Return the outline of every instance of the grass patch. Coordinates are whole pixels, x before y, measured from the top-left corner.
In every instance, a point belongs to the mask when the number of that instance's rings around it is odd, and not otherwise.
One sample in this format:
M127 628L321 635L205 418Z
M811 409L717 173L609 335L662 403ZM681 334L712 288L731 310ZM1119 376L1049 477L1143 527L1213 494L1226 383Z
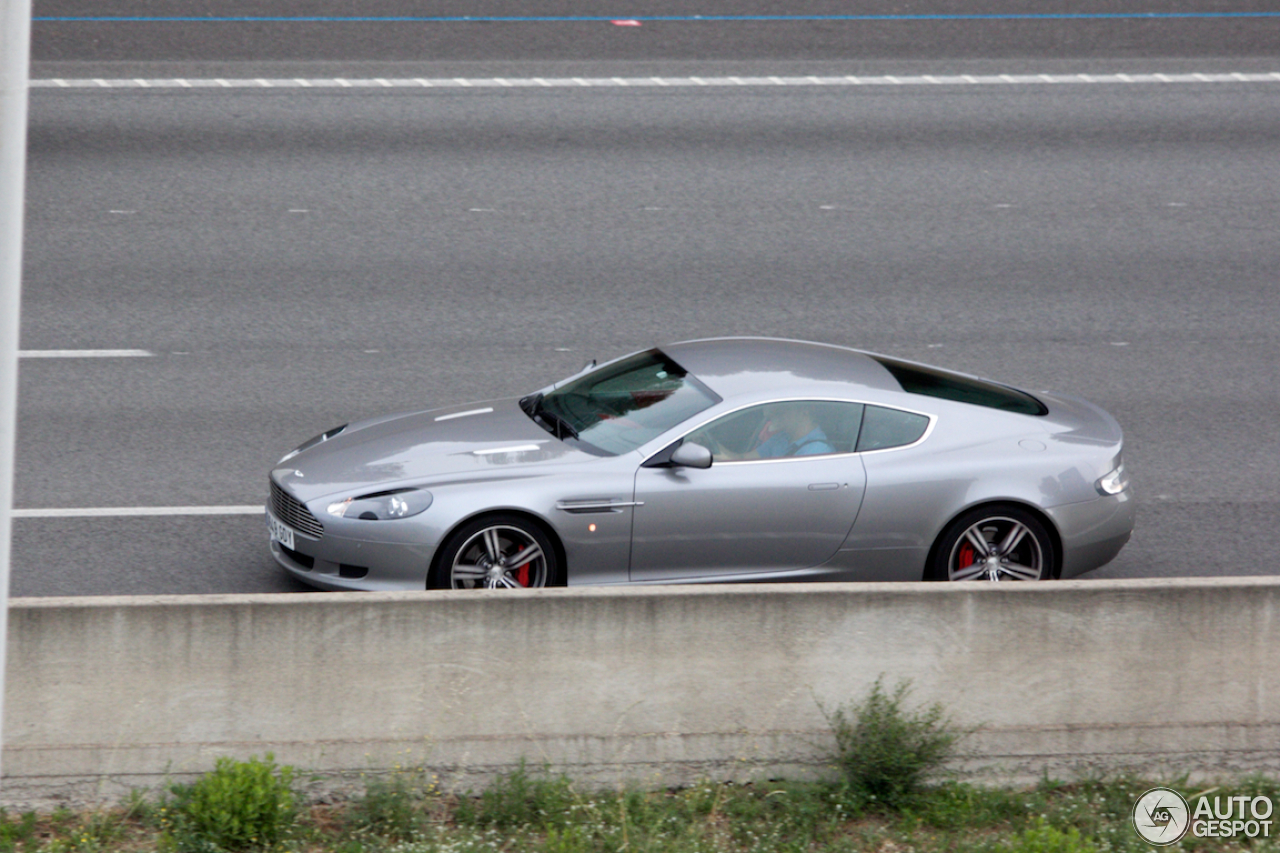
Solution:
M115 809L81 814L64 811L51 815L0 813L0 850L4 853L164 853L179 850L286 850L301 853L829 853L1150 853L1131 827L1128 815L1137 796L1160 781L1121 778L1065 784L1047 780L1031 788L981 788L954 781L922 786L907 809L852 809L842 779L825 782L763 782L741 785L706 782L680 789L649 791L633 788L587 789L560 775L521 769L470 797L443 795L411 778L374 780L362 795L342 804L314 807L299 813L277 840L223 839L244 847L224 846L209 833L181 849L171 830L172 818L131 804ZM1171 851L1280 851L1274 840L1185 839ZM1218 787L1219 796L1268 795L1278 787L1275 781L1258 777Z

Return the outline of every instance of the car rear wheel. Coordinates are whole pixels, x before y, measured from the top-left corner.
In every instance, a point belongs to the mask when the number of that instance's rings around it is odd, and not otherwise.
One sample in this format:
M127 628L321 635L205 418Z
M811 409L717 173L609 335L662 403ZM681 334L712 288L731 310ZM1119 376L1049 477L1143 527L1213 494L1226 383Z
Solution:
M929 572L929 579L954 581L975 580L1002 581L1050 579L1054 576L1055 556L1051 538L1043 524L1028 511L1012 505L995 505L976 509L961 516L950 525L939 540Z
M473 520L452 533L442 546L439 560L429 584L432 588L457 589L512 589L546 587L557 583L558 567L555 549L546 534L534 523L515 515L494 515Z

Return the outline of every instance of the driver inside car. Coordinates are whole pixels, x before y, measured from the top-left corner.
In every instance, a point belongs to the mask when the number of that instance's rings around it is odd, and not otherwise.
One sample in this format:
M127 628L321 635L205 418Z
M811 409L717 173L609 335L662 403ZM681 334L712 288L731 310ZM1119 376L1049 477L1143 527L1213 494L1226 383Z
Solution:
M832 453L834 449L823 430L814 419L808 406L797 404L781 404L765 407L765 426L761 433L762 441L752 450L747 452L742 458L774 458Z
M835 449L824 430L818 423L809 404L801 402L766 404L755 411L755 426L750 427L751 432L742 439L732 438L734 433L740 434L744 419L753 417L750 411L732 415L689 436L686 440L704 444L722 461L731 461L778 458L833 453Z

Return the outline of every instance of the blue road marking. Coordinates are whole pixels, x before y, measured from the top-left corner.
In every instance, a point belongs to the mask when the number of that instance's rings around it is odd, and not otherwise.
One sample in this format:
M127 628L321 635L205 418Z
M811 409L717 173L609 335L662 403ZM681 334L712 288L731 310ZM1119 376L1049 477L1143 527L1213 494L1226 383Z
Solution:
M1119 20L1225 19L1280 18L1280 12L1138 12L1134 13L1017 13L886 15L867 14L829 15L662 15L640 16L626 14L577 16L33 16L33 22L74 23L164 23L168 22L253 23L565 23L628 21L653 22L887 22Z

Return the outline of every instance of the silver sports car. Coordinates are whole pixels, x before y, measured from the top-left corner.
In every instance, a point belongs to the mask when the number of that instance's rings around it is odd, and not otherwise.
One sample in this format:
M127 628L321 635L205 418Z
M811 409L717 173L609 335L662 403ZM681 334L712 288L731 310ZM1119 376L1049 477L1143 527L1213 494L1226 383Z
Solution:
M1079 576L1112 560L1130 537L1134 508L1122 459L1122 431L1110 414L1078 398L1025 391L937 368L831 345L771 339L733 338L680 342L624 356L517 399L503 399L370 419L330 429L287 454L271 473L267 517L272 555L290 574L325 589L510 588L589 584L810 580L1033 580Z

